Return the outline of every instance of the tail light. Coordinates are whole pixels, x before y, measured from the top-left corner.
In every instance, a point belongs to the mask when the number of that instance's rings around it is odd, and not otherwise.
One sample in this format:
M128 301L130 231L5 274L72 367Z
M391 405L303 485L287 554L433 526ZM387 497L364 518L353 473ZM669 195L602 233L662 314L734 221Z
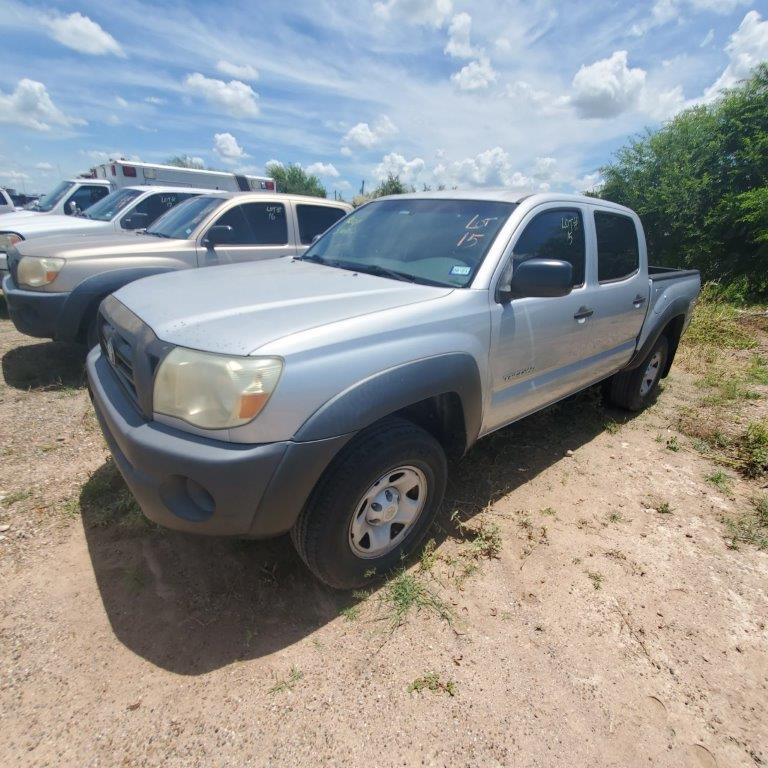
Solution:
M263 187L264 189L274 191L275 187L275 182L272 180L267 181L263 182Z
M116 167L113 163L111 166L111 172L113 176L116 176Z
M125 177L136 177L137 173L136 168L132 166L128 166L124 165L123 167L123 173Z

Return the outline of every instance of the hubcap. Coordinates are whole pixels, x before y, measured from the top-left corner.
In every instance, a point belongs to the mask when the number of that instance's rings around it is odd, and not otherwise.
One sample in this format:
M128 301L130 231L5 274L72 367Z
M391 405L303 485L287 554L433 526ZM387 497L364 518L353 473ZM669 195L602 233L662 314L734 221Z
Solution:
M661 360L661 356L660 352L656 352L651 358L643 375L640 390L641 396L645 396L652 389L658 378L660 373Z
M411 466L401 466L382 475L370 487L357 503L348 534L350 546L357 556L363 558L374 558L383 556L398 546L410 531L422 512L427 496L427 482L424 473L418 468Z

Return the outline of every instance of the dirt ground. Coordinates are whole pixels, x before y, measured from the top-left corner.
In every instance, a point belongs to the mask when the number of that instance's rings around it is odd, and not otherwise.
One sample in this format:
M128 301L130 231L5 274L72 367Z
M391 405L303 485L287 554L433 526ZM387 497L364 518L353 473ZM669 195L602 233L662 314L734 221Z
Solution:
M681 409L698 407L702 392L693 375L676 366L656 404L634 419L600 406L597 392L586 393L482 441L452 473L449 495L426 556L391 581L353 595L332 592L313 581L285 539L268 542L209 540L163 531L143 523L109 461L82 382L82 354L76 349L30 339L15 332L0 298L0 459L0 766L543 766L688 766L702 768L768 764L768 553L746 543L731 549L724 521L746 513L766 486L725 467L726 480L716 485L706 478L723 469L677 429ZM766 386L738 407L740 421L766 414Z

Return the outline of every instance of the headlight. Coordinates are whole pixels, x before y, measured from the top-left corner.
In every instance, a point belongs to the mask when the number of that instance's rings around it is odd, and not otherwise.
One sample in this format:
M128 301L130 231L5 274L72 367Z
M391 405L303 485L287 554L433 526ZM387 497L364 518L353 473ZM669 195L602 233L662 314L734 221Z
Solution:
M168 354L161 364L155 379L153 409L158 413L179 418L198 427L208 429L220 429L239 426L253 420L264 407L275 388L282 370L282 360L275 358L231 357L178 347Z
M17 281L19 285L24 285L30 287L40 287L49 284L54 281L65 263L65 260L61 258L44 258L25 256L20 259L17 270Z
M10 248L23 240L23 237L15 233L5 232L0 234L0 251L7 252Z

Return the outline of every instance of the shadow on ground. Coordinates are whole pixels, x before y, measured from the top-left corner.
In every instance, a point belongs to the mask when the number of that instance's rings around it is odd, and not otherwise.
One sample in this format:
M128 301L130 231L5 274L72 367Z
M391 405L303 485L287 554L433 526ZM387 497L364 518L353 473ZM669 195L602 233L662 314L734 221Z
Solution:
M199 675L238 660L261 657L299 641L338 616L342 609L356 602L353 596L328 589L313 578L293 550L288 537L267 541L246 541L197 537L158 529L146 523L111 461L107 463L91 477L82 490L80 504L89 551L103 603L115 634L125 646L152 663L179 674ZM607 420L626 420L627 415L601 408L597 391L592 389L482 440L452 471L447 499L430 535L438 544L455 533L455 509L463 522L562 459L568 449L575 450L602 432Z
M0 294L0 319L9 319L9 315L6 301L4 295Z
M44 342L20 346L10 350L3 355L2 368L4 379L7 385L22 390L59 390L85 387L85 372L84 367L86 352L84 346L54 342Z

